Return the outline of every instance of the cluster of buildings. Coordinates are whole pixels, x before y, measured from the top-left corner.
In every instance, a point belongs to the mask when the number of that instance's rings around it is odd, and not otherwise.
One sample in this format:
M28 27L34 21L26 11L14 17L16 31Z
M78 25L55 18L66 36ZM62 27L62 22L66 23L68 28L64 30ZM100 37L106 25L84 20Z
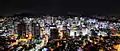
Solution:
M28 34L26 33L30 32L34 35L32 36L36 35L45 34L49 35L49 36L53 34L55 35L55 31L58 32L58 29L65 33L66 32L71 36L79 36L80 34L83 35L87 35L85 34L91 35L91 29L95 29L98 30L102 28L106 29L110 28L109 29L115 28L119 28L120 27L120 23L117 22L103 21L97 19L93 19L86 17L69 17L65 18L67 17L63 17L57 16L59 17L48 16L45 16L41 17L33 17L35 18L27 17L17 17L11 18L13 17L1 19L1 21L3 21L1 24L2 27L0 28L3 29L7 31L11 34L13 33L21 35L24 34ZM99 34L103 33L106 34L107 32L102 31L97 34Z
M39 17L8 17L0 18L0 36L9 37L10 40L16 40L20 41L22 40L26 41L26 38L29 38L27 39L28 43L31 43L30 39L31 40L35 41L38 40L37 44L42 42L42 44L38 44L40 45L33 43L37 46L35 48L39 49L42 46L46 46L49 41L49 40L54 39L61 39L66 36L72 37L73 38L77 37L84 36L88 35L90 37L95 36L99 37L100 36L115 36L119 34L120 34L120 23L118 22L114 22L107 20L103 20L102 18L98 18L82 17L80 16L76 17L66 16L68 17L62 16L56 16L58 17L50 16L43 16ZM13 35L15 36L10 36Z

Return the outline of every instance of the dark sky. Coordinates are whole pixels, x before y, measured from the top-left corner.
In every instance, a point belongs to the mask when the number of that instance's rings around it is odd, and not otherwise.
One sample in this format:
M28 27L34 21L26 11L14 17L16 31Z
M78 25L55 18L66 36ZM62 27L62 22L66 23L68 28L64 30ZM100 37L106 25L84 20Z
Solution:
M114 1L108 0L0 0L0 7L1 5L0 10L0 15L8 15L6 16L13 15L15 13L29 12L38 14L38 15L42 13L56 13L61 14L69 12L74 12L78 13L82 12L89 13L120 13L120 5L119 1L115 1L115 0Z

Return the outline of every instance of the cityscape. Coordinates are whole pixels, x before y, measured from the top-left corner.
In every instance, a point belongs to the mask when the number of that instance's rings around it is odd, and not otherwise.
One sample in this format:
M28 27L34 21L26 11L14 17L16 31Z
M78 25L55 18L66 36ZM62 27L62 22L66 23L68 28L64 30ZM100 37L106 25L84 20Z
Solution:
M120 51L120 1L118 0L0 0L0 51Z
M15 17L6 17L0 18L0 50L3 51L120 51L120 24L119 20L117 21L113 21L117 19L119 18L114 18L114 17L110 19L106 17L106 18L101 17L103 16L93 16L93 18L85 16L66 16L68 17L62 16L36 16L32 17L28 16L28 17L17 16ZM110 21L111 19L112 21Z

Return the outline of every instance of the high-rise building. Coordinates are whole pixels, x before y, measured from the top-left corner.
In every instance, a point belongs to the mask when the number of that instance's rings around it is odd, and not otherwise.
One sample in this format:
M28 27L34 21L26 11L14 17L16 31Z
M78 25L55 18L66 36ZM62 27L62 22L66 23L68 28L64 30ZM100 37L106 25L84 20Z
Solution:
M17 28L18 32L19 35L26 34L26 24L24 23L20 23L22 24L18 24Z
M58 39L59 34L57 29L50 29L50 38L53 39Z
M32 34L35 35L39 35L40 33L40 28L39 23L33 23L32 26Z

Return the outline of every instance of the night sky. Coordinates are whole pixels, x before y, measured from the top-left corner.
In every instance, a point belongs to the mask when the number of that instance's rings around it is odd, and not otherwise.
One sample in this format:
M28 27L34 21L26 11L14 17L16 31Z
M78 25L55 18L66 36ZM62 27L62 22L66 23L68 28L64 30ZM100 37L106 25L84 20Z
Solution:
M46 13L44 14L51 13L64 14L69 12L80 13L82 12L87 13L101 13L99 14L103 13L101 14L106 13L120 13L120 5L119 1L115 1L115 0L114 1L108 0L0 0L0 7L1 5L0 10L0 15L3 16L3 15L8 16L13 15L15 13L20 13L25 12L34 13L38 15L42 14L40 13Z

